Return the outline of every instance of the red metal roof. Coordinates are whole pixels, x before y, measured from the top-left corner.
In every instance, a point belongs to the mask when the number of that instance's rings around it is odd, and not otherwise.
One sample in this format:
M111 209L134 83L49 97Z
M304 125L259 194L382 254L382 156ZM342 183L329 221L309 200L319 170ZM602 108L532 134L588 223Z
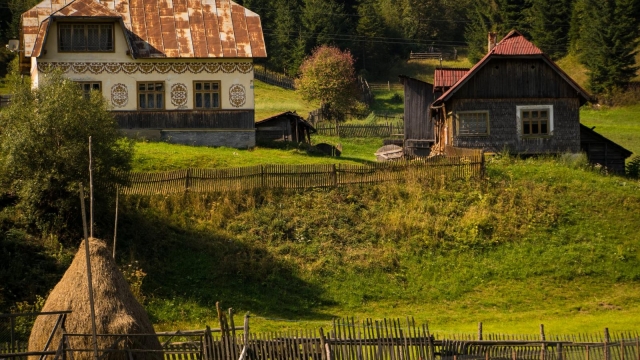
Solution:
M470 70L467 68L439 68L435 70L434 77L434 87L448 87L452 86Z
M491 53L498 55L539 55L543 53L539 48L529 41L521 34L515 30L512 30L509 34L502 39L494 48Z
M266 57L266 49L260 19L257 14L229 0L45 0L22 15L25 52L25 56L39 56L44 42L38 33L44 20L52 16L101 17L119 17L124 25L127 38L134 58L215 58L224 57L245 58Z
M492 56L535 56L540 57L554 69L582 96L585 101L589 101L593 98L586 91L565 73L562 69L537 47L526 39L522 34L515 30L513 30L508 34L490 51L463 76L437 99L434 101L433 106L438 106L448 99L470 78L481 68L487 63Z

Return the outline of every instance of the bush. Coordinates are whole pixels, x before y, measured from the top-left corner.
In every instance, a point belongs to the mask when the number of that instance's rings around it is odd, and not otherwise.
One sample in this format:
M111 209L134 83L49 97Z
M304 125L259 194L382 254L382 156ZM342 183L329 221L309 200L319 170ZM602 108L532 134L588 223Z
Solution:
M632 178L639 179L640 177L640 156L635 156L626 166L626 172L628 176Z
M92 135L93 170L96 204L95 212L99 213L100 205L109 204L114 192L108 186L124 182L116 176L118 170L129 170L133 151L133 144L122 137L102 95L97 91L86 97L77 84L65 78L58 72L42 78L37 89L31 91L30 84L23 84L16 75L12 77L10 86L14 96L11 105L0 114L0 185L3 191L16 199L15 205L28 227L42 233L59 235L61 239L79 238L81 234L78 189L80 181L88 187L89 179L88 138Z

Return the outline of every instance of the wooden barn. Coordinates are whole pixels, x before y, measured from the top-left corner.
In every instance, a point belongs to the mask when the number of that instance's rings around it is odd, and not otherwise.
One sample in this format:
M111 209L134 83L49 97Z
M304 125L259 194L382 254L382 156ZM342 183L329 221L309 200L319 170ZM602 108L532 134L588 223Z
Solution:
M632 152L599 134L591 128L581 124L580 127L580 136L581 150L586 154L592 164L599 164L607 168L610 172L618 174L625 174L625 160L632 155Z
M299 143L310 143L310 135L316 132L316 129L307 121L295 112L286 112L264 119L255 122L256 132L256 142L282 141L289 141Z
M432 120L430 107L434 99L433 85L422 81L404 76L400 76L400 80L404 87L404 144L405 154L409 156L426 156L430 154L431 148L434 142L434 125Z

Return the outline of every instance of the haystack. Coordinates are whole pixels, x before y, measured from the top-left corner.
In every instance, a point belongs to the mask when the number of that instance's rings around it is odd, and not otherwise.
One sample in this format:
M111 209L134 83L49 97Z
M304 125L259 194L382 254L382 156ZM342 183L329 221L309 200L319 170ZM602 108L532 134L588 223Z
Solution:
M103 241L92 237L89 242L92 273L97 334L154 334L154 330L147 314L141 304L137 301ZM91 315L88 288L86 259L83 241L73 261L61 280L55 287L47 299L42 312L69 310L73 312L67 315L64 325L67 334L92 334ZM37 317L29 341L29 351L42 351L57 321L57 315L42 315ZM142 337L129 337L126 347L130 349L139 349L162 350L161 346L156 336L146 336ZM68 346L72 349L93 349L91 336L84 337L70 336ZM117 337L98 337L98 349L114 348L121 349L125 348L125 341L116 342ZM162 353L143 353L133 352L133 358L162 359ZM59 346L62 332L58 328L49 346L49 350L56 350ZM93 352L73 352L73 360L93 358ZM126 352L112 352L107 359L128 359Z

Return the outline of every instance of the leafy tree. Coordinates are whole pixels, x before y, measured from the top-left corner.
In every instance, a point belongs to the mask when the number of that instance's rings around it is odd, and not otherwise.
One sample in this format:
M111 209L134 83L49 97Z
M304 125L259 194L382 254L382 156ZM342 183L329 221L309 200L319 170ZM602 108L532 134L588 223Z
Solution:
M355 87L355 79L354 60L351 54L348 50L342 51L335 47L325 45L316 49L311 56L304 61L300 68L301 77L296 81L297 89L306 101L320 101L323 106L327 106L334 112L343 113L353 106L356 100Z
M76 83L64 78L60 73L50 74L42 78L37 89L32 90L27 82L23 83L16 71L18 62L14 60L12 74L9 79L13 96L11 105L0 114L0 185L6 195L14 198L16 207L26 225L31 229L65 238L81 235L78 189L79 182L89 185L88 137L92 135L93 175L96 203L96 214L100 213L99 204L107 204L115 193L107 188L109 184L123 183L114 170L129 170L133 150L131 142L123 139L102 95L94 91L87 98Z
M552 58L557 59L567 54L569 42L569 30L572 12L572 0L533 0L529 13L530 33L534 42L538 47Z
M640 5L637 0L585 0L584 16L585 22L580 35L580 60L588 68L589 86L592 91L607 96L611 96L615 90L624 87L635 75L638 68L635 62L635 56L637 52L638 42L637 33L640 20L638 14Z

